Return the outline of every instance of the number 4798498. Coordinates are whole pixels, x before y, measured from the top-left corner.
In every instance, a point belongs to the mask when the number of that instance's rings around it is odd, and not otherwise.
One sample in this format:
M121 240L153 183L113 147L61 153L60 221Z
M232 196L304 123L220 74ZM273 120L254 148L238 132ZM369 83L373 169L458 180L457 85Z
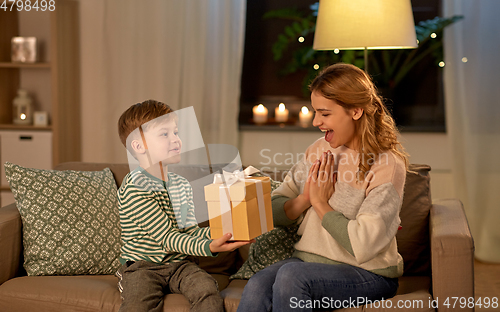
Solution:
M483 308L498 308L499 304L498 297L494 297L490 298L488 297L480 297L476 299L473 297L465 298L467 297L447 297L443 304L445 306L448 308L472 308L476 307Z
M22 1L24 0L4 0L0 6L0 10L7 11L32 11L30 10L39 11L47 11L45 10L54 11L55 9L55 0L46 1L48 0L38 0L32 1L28 0Z

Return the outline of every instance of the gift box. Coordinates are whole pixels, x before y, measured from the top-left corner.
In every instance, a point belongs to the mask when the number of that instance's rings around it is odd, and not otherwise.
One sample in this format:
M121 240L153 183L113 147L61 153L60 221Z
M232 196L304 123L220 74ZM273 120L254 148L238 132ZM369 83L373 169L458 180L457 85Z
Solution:
M207 202L209 218L209 223L211 230L211 238L216 239L227 233L233 233L231 240L240 241L247 241L273 229L273 222L271 200L271 185L269 177L253 177L239 178L235 181L231 181L225 173L226 179L221 180L222 175L217 175L213 184L205 186L205 199Z

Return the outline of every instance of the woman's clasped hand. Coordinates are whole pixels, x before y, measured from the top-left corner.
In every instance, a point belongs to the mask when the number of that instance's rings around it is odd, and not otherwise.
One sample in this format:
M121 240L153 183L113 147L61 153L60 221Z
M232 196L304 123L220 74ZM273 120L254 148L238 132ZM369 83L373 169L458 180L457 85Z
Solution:
M334 169L334 155L328 150L322 154L320 158L315 161L311 166L304 189L304 196L309 199L312 206L321 219L326 212L333 210L328 203L329 200L332 196L335 190L335 186L337 174Z

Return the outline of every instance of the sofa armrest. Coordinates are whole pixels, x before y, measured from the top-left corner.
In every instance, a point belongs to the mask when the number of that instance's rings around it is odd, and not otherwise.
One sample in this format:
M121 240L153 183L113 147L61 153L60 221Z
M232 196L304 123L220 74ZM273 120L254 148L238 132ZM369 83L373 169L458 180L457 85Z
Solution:
M442 311L446 310L455 311L473 311L473 308L461 308L458 300L452 309L455 299L451 297L465 298L474 297L474 244L462 204L459 200L455 199L434 200L430 215L430 232L433 298L438 300L438 310ZM449 306L444 304L449 302Z
M22 224L20 215L15 204L10 204L10 205L0 208L0 266L0 284L1 284L17 275L19 268L20 257L22 249Z

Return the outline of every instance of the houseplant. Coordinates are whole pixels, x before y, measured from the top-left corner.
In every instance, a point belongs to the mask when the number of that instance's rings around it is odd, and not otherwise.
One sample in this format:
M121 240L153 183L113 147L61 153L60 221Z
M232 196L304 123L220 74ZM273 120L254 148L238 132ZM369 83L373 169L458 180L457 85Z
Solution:
M338 62L350 63L364 69L363 50L329 51L317 51L312 48L312 34L314 33L319 2L310 6L310 11L306 12L292 8L287 8L270 11L263 16L264 19L276 18L290 20L290 24L286 26L273 45L272 50L274 60L278 61L288 56L288 61L280 73L285 75L301 71L305 72L303 84L304 94L307 94L307 86L313 77L317 74L317 70ZM370 74L372 74L378 88L384 90L390 90L395 89L414 67L427 57L432 57L436 67L443 58L442 42L444 28L463 18L463 16L455 16L448 18L438 17L428 20L419 22L415 27L418 43L418 48L409 50L405 49L393 50L370 50L368 55L370 66Z

